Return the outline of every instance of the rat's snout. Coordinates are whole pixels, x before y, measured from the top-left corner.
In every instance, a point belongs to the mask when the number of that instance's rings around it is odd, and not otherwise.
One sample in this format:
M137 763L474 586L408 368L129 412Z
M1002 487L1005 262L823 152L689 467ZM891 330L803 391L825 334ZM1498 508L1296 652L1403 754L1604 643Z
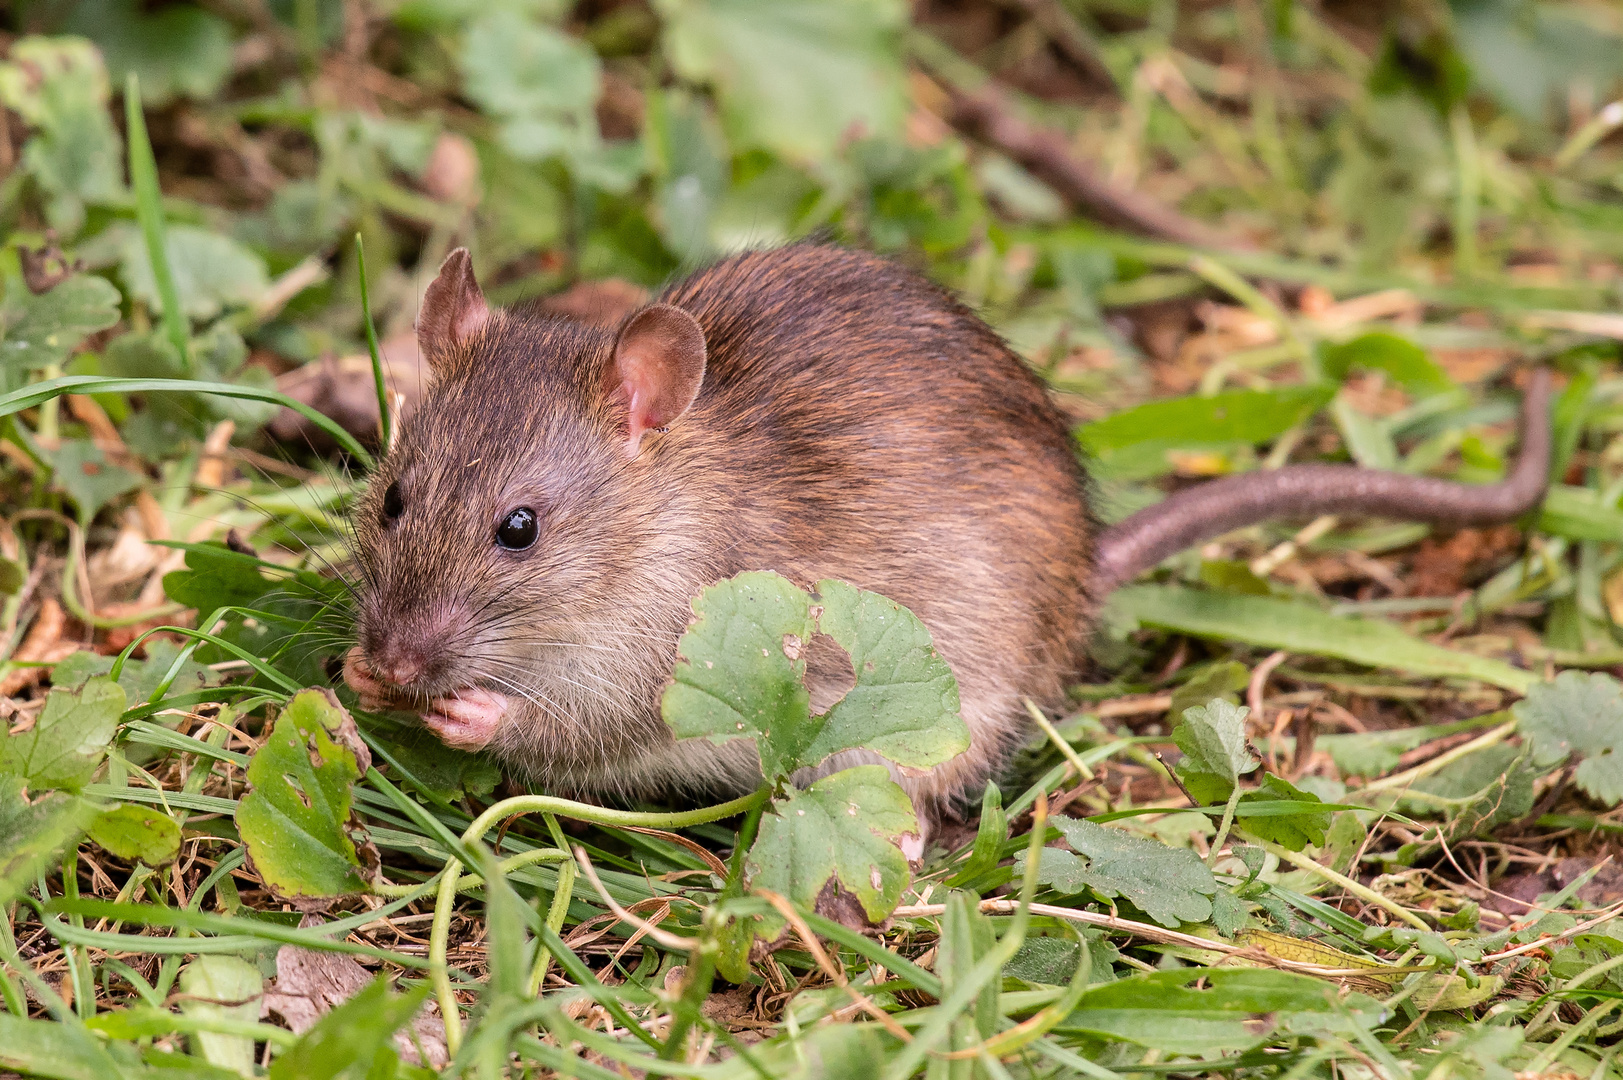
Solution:
M359 644L351 653L345 664L345 678L359 693L400 698L429 698L450 688L457 680L455 645L462 635L464 623L455 610L442 613L421 612L363 621Z

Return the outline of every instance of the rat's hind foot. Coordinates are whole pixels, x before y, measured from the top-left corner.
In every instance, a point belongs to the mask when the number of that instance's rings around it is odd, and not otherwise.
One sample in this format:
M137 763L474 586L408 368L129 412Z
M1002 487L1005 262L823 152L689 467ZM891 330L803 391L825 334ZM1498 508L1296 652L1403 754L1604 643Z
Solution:
M479 687L470 687L457 692L456 696L434 699L423 716L424 724L449 746L466 751L476 751L484 748L494 737L508 708L508 699L504 696Z

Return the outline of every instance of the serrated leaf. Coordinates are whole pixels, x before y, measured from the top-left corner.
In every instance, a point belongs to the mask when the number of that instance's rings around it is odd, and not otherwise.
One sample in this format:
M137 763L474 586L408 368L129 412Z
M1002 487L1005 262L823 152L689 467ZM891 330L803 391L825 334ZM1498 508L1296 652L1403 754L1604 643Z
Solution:
M1553 681L1537 683L1527 691L1527 698L1511 707L1521 733L1531 741L1533 762L1547 769L1577 753L1582 759L1573 775L1574 784L1609 807L1623 800L1623 706L1623 684L1609 674L1562 671Z
M194 226L170 224L165 231L164 246L183 313L193 320L210 320L228 308L248 307L261 298L270 286L265 262L258 255L229 237ZM121 252L121 275L131 296L156 312L163 308L142 234L133 228L126 233Z
M503 147L519 161L538 161L558 156L578 171L592 171L603 149L594 107L600 93L601 65L596 54L585 44L510 7L492 4L470 24L463 41L461 66L466 94L500 122L499 136Z
M182 994L181 1011L188 1016L206 1020L222 1020L253 1024L259 1017L263 977L258 967L238 957L222 955L202 955L193 959L179 975L179 988ZM254 1076L254 1039L250 1036L203 1031L189 1035L194 1053L212 1064L230 1069L244 1076Z
M0 774L0 906L4 906L36 883L38 873L56 857L59 852L79 837L96 812L93 806L81 798L56 791L31 801L21 777ZM4 1064L4 1040L0 1038L0 1064Z
M1232 937L1244 924L1248 916L1248 905L1226 888L1219 888L1214 894L1212 900L1212 925L1223 937Z
M258 872L276 892L291 899L332 897L364 891L369 882L356 848L357 825L351 821L352 784L371 763L349 716L329 690L311 689L296 694L277 718L273 730L248 765L247 778L252 789L239 801L235 820Z
M111 283L98 276L79 274L62 281L46 292L36 295L23 288L13 289L0 313L5 332L0 343L0 365L15 375L63 363L88 334L116 325L120 317L120 293Z
M1062 817L1052 819L1076 854L1053 848L1043 848L1037 880L1071 894L1088 887L1106 897L1123 897L1163 926L1175 927L1184 922L1200 922L1212 917L1211 898L1219 888L1209 869L1193 852L1078 819Z
M949 667L935 651L929 631L909 610L891 600L840 581L819 581L816 596L821 610L816 626L850 654L856 684L822 717L822 727L801 758L809 767L846 748L865 748L906 767L929 768L957 756L969 747L968 727L961 718L958 686Z
M1244 722L1249 713L1249 707L1236 705L1220 698L1214 698L1205 705L1185 709L1181 723L1173 731L1173 740L1185 754L1176 766L1181 776L1192 774L1207 774L1226 783L1230 789L1237 784L1240 777L1253 771L1261 763L1249 749Z
M265 577L252 560L239 555L222 544L209 544L186 550L185 569L172 572L164 576L164 590L171 600L203 614L223 606L253 607L268 593L278 588L278 584Z
M80 692L53 689L32 728L0 739L0 772L20 779L32 792L58 788L76 791L89 781L105 755L127 702L124 690L107 677L90 679Z
M750 852L751 886L776 892L806 907L812 906L821 890L832 878L857 898L872 921L880 921L896 906L910 878L907 860L895 842L902 835L917 832L918 825L906 793L890 779L884 766L872 765L850 768L818 780L805 790L793 790L762 817L758 837Z
M180 828L173 819L156 808L126 804L99 814L89 825L89 838L114 856L129 862L138 862L153 867L172 861L178 852L181 839Z
M716 87L729 133L742 148L761 147L798 162L826 161L853 130L879 136L896 132L906 111L901 36L906 23L906 6L894 0L780 0L766 5L753 0L657 0L656 7L665 20L664 50L682 78Z
M168 672L183 645L160 638L152 638L147 641L147 656L144 660L127 658L116 681L126 694L127 702L139 703L147 700ZM84 686L90 678L110 674L116 658L83 650L70 655L52 668L51 680L54 687L74 689ZM187 659L169 686L168 695L181 694L219 682L220 676L195 660Z
M719 743L735 738L754 738L765 776L777 781L845 749L869 749L904 767L928 768L961 753L968 745L968 729L958 714L958 690L949 668L934 650L927 628L900 604L840 582L820 581L818 602L784 578L771 572L747 572L706 588L692 603L698 617L678 643L679 660L662 701L663 714L678 738L703 737ZM812 716L804 681L806 648L819 629L850 653L856 683L827 713Z

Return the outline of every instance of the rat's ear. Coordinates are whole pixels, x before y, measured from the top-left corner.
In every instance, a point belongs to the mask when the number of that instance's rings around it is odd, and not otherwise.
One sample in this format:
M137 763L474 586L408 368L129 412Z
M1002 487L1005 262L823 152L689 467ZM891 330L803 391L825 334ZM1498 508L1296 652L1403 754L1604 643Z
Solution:
M416 324L420 352L436 374L443 374L463 343L478 333L489 317L490 310L474 275L469 254L465 248L457 248L445 259L438 274L425 290Z
M706 365L706 344L702 329L690 313L670 305L658 304L642 309L621 327L615 343L613 356L605 375L605 390L626 409L627 456L635 456L644 432L669 426L689 408L699 391Z

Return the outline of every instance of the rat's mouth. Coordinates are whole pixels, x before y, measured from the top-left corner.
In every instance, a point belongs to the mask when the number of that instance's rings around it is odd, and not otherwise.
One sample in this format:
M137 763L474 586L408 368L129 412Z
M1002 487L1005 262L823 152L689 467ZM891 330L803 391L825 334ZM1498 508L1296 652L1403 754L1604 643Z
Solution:
M358 695L361 706L369 711L398 710L420 712L425 725L450 747L467 751L477 751L488 745L496 735L510 705L506 696L483 687L468 685L434 697L414 693L378 678L368 666L360 648L356 647L346 655L343 674L346 682Z

